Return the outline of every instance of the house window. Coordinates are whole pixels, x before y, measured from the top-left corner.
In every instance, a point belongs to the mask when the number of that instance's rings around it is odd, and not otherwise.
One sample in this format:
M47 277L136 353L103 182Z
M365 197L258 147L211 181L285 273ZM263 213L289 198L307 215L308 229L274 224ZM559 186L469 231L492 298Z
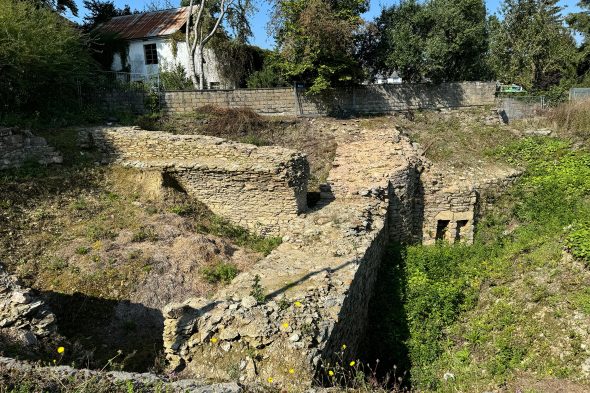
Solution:
M145 60L145 64L158 64L158 58L156 44L146 44L144 46Z

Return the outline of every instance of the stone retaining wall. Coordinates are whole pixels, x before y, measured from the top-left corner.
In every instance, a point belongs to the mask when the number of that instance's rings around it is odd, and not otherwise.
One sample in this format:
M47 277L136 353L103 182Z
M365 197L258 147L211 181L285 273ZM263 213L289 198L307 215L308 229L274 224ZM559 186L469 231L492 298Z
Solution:
M171 114L192 113L198 106L213 105L232 108L247 107L260 114L267 115L314 116L323 115L364 114L379 114L418 109L437 108L445 108L490 105L495 103L495 82L463 82L461 83L447 83L438 85L424 84L372 85L336 89L317 97L308 97L303 89L282 88L268 89L213 90L195 91L173 91L163 93L160 98L160 104L164 112Z
M20 130L16 128L4 128L0 127L0 170L20 166L28 160L32 160L43 165L62 162L62 157L55 149L47 145L46 139L34 135L28 131Z
M213 212L231 221L262 234L280 234L288 224L307 208L307 181L309 174L309 166L305 155L288 149L274 146L263 147L227 141L220 138L196 135L175 135L163 132L144 131L127 127L106 127L80 130L80 140L84 146L95 145L103 154L104 162L113 162L161 174L156 188L175 182L185 191L208 206Z

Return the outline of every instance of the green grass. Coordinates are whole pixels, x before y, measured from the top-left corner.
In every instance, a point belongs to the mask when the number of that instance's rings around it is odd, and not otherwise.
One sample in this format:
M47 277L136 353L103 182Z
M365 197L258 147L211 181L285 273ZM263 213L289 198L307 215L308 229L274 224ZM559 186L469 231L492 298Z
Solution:
M568 142L547 138L529 138L512 143L494 151L494 157L527 168L523 177L480 221L475 243L471 246L440 244L429 247L419 245L393 249L379 288L381 294L372 306L375 330L373 340L384 340L381 352L372 355L382 359L393 354L392 361L408 371L412 387L422 391L471 391L492 390L512 381L523 373L531 373L540 378L582 378L580 365L589 355L580 345L590 341L590 335L570 328L576 325L574 313L590 314L590 274L584 266L590 262L590 206L588 199L590 192L590 153L571 149ZM563 257L564 247L581 263ZM444 380L443 375L450 371L455 378Z

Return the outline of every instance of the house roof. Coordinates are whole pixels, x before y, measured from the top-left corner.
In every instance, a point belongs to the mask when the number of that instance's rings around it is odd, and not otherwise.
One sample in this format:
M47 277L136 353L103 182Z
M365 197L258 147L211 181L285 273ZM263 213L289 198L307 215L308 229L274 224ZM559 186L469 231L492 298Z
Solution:
M115 17L108 21L102 24L97 28L100 32L117 34L121 38L129 40L165 36L170 35L178 31L185 23L189 11L189 7L182 7L180 8L144 13Z

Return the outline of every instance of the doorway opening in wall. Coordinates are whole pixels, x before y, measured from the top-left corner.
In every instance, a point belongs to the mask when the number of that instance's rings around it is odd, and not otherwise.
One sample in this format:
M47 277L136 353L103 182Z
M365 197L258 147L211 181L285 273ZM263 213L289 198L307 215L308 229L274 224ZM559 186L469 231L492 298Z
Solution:
M436 241L443 240L446 238L447 231L449 226L450 220L438 220L437 222L436 237L435 236Z
M461 241L465 238L467 226L468 224L468 220L458 220L456 225L455 242L457 242Z

